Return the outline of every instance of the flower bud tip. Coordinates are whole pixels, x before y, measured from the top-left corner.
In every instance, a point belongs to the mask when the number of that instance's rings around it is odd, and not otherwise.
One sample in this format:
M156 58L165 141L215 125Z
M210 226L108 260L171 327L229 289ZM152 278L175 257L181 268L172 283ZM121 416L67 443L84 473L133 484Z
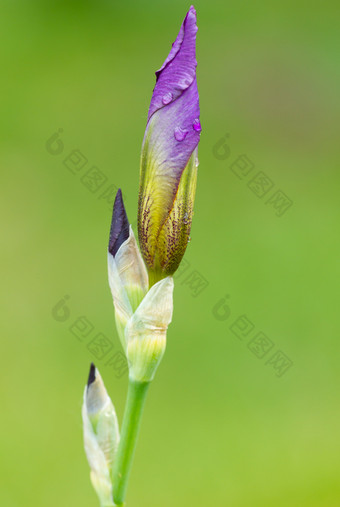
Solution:
M90 368L90 370L88 378L87 387L89 388L91 384L95 381L96 377L95 372L96 374L96 368L93 362L92 361Z
M110 233L109 244L108 250L114 257L118 250L123 243L128 239L129 235L129 223L123 201L121 189L118 189L115 199L113 210Z

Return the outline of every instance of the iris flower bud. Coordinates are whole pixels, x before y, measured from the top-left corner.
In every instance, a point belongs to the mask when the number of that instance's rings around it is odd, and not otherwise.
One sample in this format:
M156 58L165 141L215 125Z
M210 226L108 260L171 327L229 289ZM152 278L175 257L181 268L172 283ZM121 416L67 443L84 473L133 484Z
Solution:
M129 224L123 202L121 191L119 190L116 196L113 211L108 252L108 265L109 281L114 303L117 329L129 364L130 376L134 381L147 382L152 379L164 353L166 344L166 331L172 317L173 301L173 290L174 284L171 276L161 280L148 290L149 285L148 276L143 259L139 251L132 229Z
M156 73L156 82L149 109L146 129L142 146L138 214L138 232L141 251L149 273L150 285L176 271L185 252L189 237L191 227L198 166L197 147L200 137L201 127L199 119L199 99L196 78L196 10L191 6L184 20L179 33L168 56L160 69Z
M113 463L117 450L119 442L119 432L118 423L114 407L108 395L101 377L98 371L92 362L87 386L85 387L82 411L85 450L91 471L90 474L92 484L100 500L102 506L113 506L111 476Z
M148 275L133 232L128 220L123 202L121 190L119 189L115 199L112 218L108 251L108 265L109 283L114 301L116 322L118 332L124 349L126 348L124 332L127 321L131 317L146 293L148 289Z

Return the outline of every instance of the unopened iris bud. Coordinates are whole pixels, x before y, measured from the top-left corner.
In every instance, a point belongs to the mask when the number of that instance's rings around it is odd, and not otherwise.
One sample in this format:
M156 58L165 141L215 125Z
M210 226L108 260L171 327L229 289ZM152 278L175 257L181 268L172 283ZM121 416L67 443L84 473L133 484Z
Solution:
M115 200L113 210L108 251L108 271L109 281L114 303L117 328L122 344L125 350L125 343L124 330L127 322L137 308L146 293L148 289L148 275L135 238L131 227L129 224L122 198L121 190L118 190Z
M87 386L85 387L82 411L85 451L91 470L90 475L93 486L100 500L102 506L113 506L111 474L113 465L119 442L119 430L118 423L114 407L108 395L101 377L98 371L92 363Z
M126 326L125 333L127 347L126 351L130 372L130 378L135 381L142 382L148 382L152 380L165 351L166 343L166 334L168 326L172 319L173 303L173 293L174 283L172 277L168 277L153 285Z
M142 148L141 159L138 217L138 233L142 254L149 272L150 285L176 271L185 252L191 228L198 165L197 146L200 139L201 125L199 119L199 99L196 78L196 56L195 52L197 27L195 8L191 7L186 16L170 52L163 65L156 73L156 84L152 96Z

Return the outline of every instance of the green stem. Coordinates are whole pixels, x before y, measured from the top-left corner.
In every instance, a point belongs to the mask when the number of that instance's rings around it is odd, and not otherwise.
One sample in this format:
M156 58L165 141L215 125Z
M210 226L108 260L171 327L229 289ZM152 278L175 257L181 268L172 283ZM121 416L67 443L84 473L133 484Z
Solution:
M140 423L147 392L150 382L137 382L129 379L128 393L121 431L120 441L113 469L113 499L117 507L123 507L125 498L127 485L135 449L139 431Z

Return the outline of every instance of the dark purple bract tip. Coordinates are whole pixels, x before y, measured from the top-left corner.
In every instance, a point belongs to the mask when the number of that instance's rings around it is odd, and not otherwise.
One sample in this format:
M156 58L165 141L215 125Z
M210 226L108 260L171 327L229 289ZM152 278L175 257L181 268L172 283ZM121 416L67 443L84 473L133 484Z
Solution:
M94 363L91 363L89 375L87 385L88 389L89 388L91 384L95 381L95 367Z
M123 202L122 194L120 188L117 192L114 204L113 209L112 219L110 232L109 245L108 249L111 254L115 256L118 250L123 243L128 239L129 235L129 223Z

